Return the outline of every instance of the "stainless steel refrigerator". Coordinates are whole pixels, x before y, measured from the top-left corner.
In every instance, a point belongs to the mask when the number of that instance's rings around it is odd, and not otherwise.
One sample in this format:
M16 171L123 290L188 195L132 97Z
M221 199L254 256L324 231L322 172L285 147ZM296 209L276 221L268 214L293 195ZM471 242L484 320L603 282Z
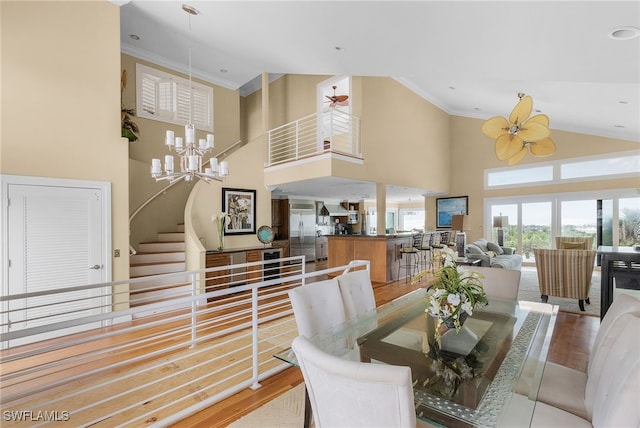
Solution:
M290 238L290 256L298 256L302 255L306 256L306 262L315 261L316 214L314 201L298 200L290 200L290 230L289 234Z

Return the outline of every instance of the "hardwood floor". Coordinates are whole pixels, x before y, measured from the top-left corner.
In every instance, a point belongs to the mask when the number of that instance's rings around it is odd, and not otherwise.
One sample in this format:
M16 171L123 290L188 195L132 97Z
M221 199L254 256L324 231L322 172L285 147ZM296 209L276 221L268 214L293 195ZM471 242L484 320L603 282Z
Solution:
M302 375L298 368L290 368L262 382L262 387L255 391L247 389L181 421L173 427L224 427L281 394L303 382ZM559 312L550 346L549 361L582 371L586 371L590 350L595 339L600 322L598 317L565 312ZM424 285L423 284L413 285L403 280L386 285L374 285L374 292L378 306Z

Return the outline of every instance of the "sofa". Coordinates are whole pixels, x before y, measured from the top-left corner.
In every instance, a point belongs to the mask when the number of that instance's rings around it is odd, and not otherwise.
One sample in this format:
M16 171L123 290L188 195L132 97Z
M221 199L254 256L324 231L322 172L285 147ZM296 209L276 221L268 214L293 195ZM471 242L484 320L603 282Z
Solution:
M480 266L500 268L516 270L520 270L522 263L522 256L515 253L515 249L508 247L502 247L485 239L480 239L467 245L465 253L468 260L481 260Z

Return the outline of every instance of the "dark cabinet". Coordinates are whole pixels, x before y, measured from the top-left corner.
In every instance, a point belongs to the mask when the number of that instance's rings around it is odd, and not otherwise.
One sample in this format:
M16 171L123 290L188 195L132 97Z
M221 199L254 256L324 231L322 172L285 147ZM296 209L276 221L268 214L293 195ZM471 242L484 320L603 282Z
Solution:
M284 217L283 213L282 204L282 200L276 199L271 200L271 227L278 227L283 226Z

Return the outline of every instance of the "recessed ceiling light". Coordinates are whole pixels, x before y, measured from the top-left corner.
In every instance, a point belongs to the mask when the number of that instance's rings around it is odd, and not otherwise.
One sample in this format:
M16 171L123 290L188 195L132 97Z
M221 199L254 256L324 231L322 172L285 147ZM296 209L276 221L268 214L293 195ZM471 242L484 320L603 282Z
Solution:
M227 69L221 68L219 71L222 73L227 73L228 71Z
M451 90L455 90L457 88L454 86L449 86L450 91Z
M141 38L136 34L132 34L131 33L130 38L134 40L138 40Z
M625 100L620 100L619 103L622 104L629 104L629 102Z
M640 28L636 27L626 26L624 27L619 27L614 29L610 31L608 35L611 39L618 40L629 40L640 36Z
M334 49L339 52L341 52L345 49L344 48L339 46L335 46Z
M614 127L619 128L625 128L625 126L623 125L614 125Z

